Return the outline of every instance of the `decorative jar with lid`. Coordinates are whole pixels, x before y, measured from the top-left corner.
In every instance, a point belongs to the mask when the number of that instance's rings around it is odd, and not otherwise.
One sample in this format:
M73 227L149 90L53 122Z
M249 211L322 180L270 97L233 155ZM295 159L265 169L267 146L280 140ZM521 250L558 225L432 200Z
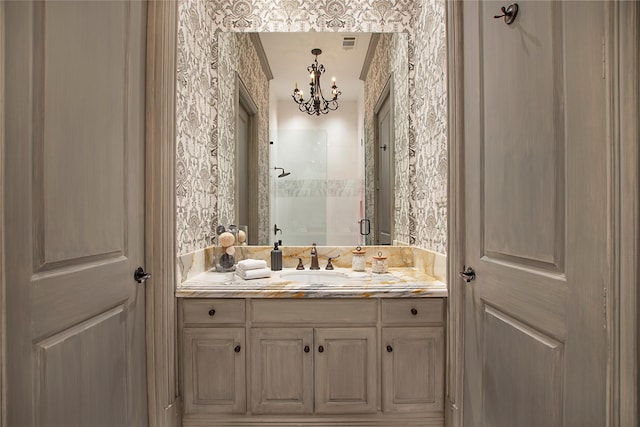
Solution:
M365 271L366 264L365 257L366 251L362 250L361 246L357 246L355 250L352 251L352 271Z
M387 273L388 268L387 257L382 255L382 251L379 251L377 256L373 256L372 263L372 272L375 273L382 274Z

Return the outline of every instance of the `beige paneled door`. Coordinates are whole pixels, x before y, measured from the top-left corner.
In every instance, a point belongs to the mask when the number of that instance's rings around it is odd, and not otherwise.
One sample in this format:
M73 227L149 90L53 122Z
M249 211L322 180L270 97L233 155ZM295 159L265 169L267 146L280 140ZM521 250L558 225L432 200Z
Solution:
M144 130L146 3L141 1L21 2L5 2L5 184L4 210L6 235L6 412L8 426L89 426L96 427L145 426L147 422L145 367L144 285L134 282L134 271L144 260Z
M518 15L510 26L501 18L494 18L508 2L465 2L463 6L464 80L465 263L475 271L466 275L470 281L458 280L465 290L464 426L508 427L602 426L606 424L607 334L606 296L610 281L608 246L611 178L607 160L611 158L608 128L608 85L605 58L607 2L571 2L519 1Z

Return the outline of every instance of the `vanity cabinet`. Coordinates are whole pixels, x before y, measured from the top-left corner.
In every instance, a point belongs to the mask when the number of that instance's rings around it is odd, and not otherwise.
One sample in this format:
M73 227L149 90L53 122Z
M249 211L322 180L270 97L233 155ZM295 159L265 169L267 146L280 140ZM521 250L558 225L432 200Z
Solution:
M245 387L246 367L244 345L245 328L213 328L209 329L185 328L183 342L184 383L188 386L184 389L185 411L189 412L210 413L228 412L235 413L242 413L246 411L246 398Z
M377 303L376 299L366 300L279 300L256 299L251 302L251 382L251 409L253 413L267 414L310 413L321 414L373 413L377 411ZM348 327L357 324L362 327Z
M376 361L376 328L255 328L251 328L252 360L251 408L253 413L266 414L337 414L376 412L376 399L377 376Z
M244 299L180 299L180 308L182 387L184 402L184 425L230 425L257 426L272 423L279 425L312 425L341 426L354 420L365 426L442 425L444 417L444 298L288 299L248 298Z
M419 327L397 328L382 328L382 344L384 348L382 356L382 407L384 412L414 412L435 411L443 409L444 369L444 332L442 327Z
M262 414L307 414L313 412L313 328L284 328L251 328L251 361L250 365L252 370L251 383L251 409L253 413Z
M337 414L368 413L377 412L377 362L376 327L364 327L362 328L320 328L315 331L316 350L315 359L315 412L321 414Z
M407 413L443 410L444 404L444 374L445 366L444 353L444 299L396 299L382 300L382 320L383 324L381 336L382 355L381 359L382 369L382 411L387 412L402 412Z
M181 343L184 408L186 413L246 413L246 376L245 313L243 300L226 300L204 299L190 301L181 307L182 326Z

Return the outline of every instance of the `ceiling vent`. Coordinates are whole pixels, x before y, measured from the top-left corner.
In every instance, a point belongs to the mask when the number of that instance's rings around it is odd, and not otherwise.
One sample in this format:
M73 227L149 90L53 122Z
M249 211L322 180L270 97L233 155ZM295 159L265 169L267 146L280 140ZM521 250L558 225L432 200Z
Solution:
M354 36L344 36L342 42L342 48L345 50L350 50L355 48L356 44L356 37Z

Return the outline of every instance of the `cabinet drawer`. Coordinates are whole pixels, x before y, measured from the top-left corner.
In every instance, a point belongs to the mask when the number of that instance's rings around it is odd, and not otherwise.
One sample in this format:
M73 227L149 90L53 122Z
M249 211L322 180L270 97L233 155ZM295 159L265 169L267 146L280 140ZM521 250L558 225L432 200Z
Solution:
M318 323L322 324L365 323L377 323L377 301L373 299L349 300L341 299L286 300L263 300L252 300L252 322L257 323L290 323L301 324Z
M444 324L444 299L440 298L414 298L412 299L382 299L382 322L388 324Z
M245 323L245 301L241 299L200 299L192 300L182 299L183 303L183 320L185 324L207 324L205 325L218 324Z

